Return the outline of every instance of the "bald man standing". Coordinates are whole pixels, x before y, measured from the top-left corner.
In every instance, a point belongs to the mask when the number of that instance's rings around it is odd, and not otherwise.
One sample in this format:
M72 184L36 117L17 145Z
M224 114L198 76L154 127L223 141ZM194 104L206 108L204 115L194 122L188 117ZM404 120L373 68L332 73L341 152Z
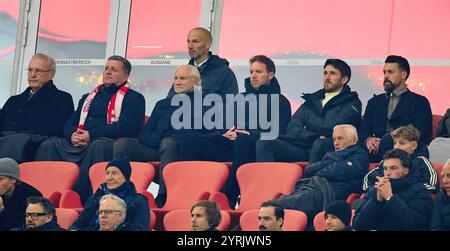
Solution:
M238 94L238 86L236 77L233 71L229 67L229 61L211 53L210 48L212 44L212 38L211 34L207 29L200 27L196 27L189 32L187 36L187 46L190 59L189 64L195 66L200 72L202 83L202 91L204 95L211 93L215 93L225 97L226 94ZM168 94L168 98L176 94L172 84L172 86Z

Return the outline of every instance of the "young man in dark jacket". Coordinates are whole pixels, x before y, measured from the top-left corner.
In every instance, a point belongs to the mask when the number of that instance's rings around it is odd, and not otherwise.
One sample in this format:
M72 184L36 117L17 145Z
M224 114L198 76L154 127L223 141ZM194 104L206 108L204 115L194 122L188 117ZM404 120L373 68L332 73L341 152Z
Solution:
M63 125L69 117L74 111L74 106L72 96L68 93L57 89L52 80L56 72L56 65L53 58L44 54L38 53L33 56L30 61L28 67L28 82L29 86L25 91L18 95L13 96L8 99L0 113L0 157L8 157L14 159L19 163L34 160L36 151L42 141L49 137L55 136L58 137L63 137Z
M432 211L432 203L431 194L425 186L411 170L410 159L408 153L400 149L394 149L385 153L383 160L384 176L377 177L377 181L373 187L369 188L368 192L356 209L355 216L353 222L353 228L356 230L409 231L428 230Z
M385 93L374 96L368 102L359 132L360 138L360 143L364 145L371 155L371 162L379 162L385 151L392 149L393 143L389 133L393 130L401 126L405 126L411 124L421 132L421 143L429 144L431 140L432 128L432 114L430 104L426 97L410 91L407 87L406 81L410 73L410 67L408 62L404 57L393 55L386 57L384 68L384 87Z
M442 182L443 186L439 192L438 192L436 200L435 199L434 204L431 222L431 231L450 231L450 159L443 167L441 173Z
M14 231L66 231L58 225L56 215L56 211L52 203L46 198L33 196L27 199L27 206L25 214L25 226L19 229L11 229Z
M119 156L109 162L105 170L106 182L100 185L100 188L88 199L82 212L79 217L70 228L70 230L97 231L100 227L99 217L101 216L98 212L100 205L100 201L103 196L112 194L123 200L126 204L126 211L124 212L124 221L129 227L133 227L136 231L147 231L150 220L150 211L147 198L144 196L136 192L135 185L130 180L132 169L131 170L130 159L126 156Z
M221 130L213 135L209 134L197 135L192 134L184 138L183 142L180 147L180 160L187 160L233 161L229 176L223 190L227 196L231 208L235 207L239 193L239 189L236 177L237 169L242 165L247 163L256 161L256 141L260 139L262 135L267 134L275 138L280 134L284 134L291 115L291 110L289 101L285 96L281 94L281 88L275 76L276 69L273 61L265 55L258 55L250 58L250 77L245 79L246 92L239 94L242 99L235 98L233 123L226 123L234 125L227 130ZM269 127L263 127L266 121L271 122ZM244 111L243 116L239 116L241 111ZM224 115L224 121L228 117Z
M361 102L356 92L352 92L348 84L351 77L351 70L347 63L339 59L328 59L325 63L323 81L324 88L312 94L306 94L302 97L306 100L293 115L287 127L286 134L280 135L278 139L274 140L258 140L256 148L257 160L260 162L269 162L276 161L287 162L304 161L315 162L321 160L324 154L333 150L331 137L334 126L341 124L351 124L358 128L361 118Z
M80 194L83 204L92 193L92 190L88 175L89 169L93 164L112 159L113 143L119 137L136 137L142 126L145 114L145 100L143 95L131 89L128 79L131 71L131 62L120 56L116 55L108 58L103 73L103 84L96 87L91 93L83 95L79 102L77 110L68 119L64 127L64 138L50 138L42 143L37 152L35 160L53 160L68 161L76 163L80 166L80 174L74 188Z
M20 181L18 164L13 159L7 158L2 158L0 161L0 231L8 231L14 228L23 226L23 215L25 212L27 205L27 198L31 196L43 196L40 192L29 184Z
M412 125L400 127L391 132L394 143L394 148L403 150L410 155L411 163L410 171L414 174L418 176L420 182L423 182L430 192L435 193L439 187L438 175L428 159L429 155L428 150L426 145L420 142L420 132ZM363 190L367 193L368 188L374 185L377 180L375 176L383 176L383 161L381 161L376 169L372 170L364 177L363 186Z
M336 200L329 204L325 210L325 214L324 215L326 227L326 231L353 231L351 226L352 210L350 206L346 201L342 200Z
M207 29L200 27L196 27L189 32L187 36L187 46L190 59L189 64L197 67L200 73L202 81L202 91L204 95L211 93L218 94L224 98L226 94L238 94L238 84L234 73L229 66L229 62L227 60L214 55L209 51L212 44L212 38L211 34ZM168 98L176 94L173 85L168 94Z

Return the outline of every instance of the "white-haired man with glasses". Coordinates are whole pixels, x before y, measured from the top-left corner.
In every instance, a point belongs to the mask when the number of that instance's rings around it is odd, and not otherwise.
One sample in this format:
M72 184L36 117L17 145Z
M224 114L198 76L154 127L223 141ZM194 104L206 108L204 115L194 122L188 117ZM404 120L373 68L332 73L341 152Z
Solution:
M108 194L103 196L100 200L99 210L97 212L99 224L100 226L99 231L139 231L136 229L131 225L126 223L125 220L127 210L127 206L124 200L117 196L112 194Z
M33 55L30 61L27 69L29 86L21 94L10 97L3 107L0 113L0 157L8 157L13 159L20 163L33 160L36 151L42 141L49 137L55 136L59 137L63 137L63 126L65 122L74 111L74 105L72 97L69 93L57 89L53 81L56 71L56 65L54 59L50 56L40 53Z

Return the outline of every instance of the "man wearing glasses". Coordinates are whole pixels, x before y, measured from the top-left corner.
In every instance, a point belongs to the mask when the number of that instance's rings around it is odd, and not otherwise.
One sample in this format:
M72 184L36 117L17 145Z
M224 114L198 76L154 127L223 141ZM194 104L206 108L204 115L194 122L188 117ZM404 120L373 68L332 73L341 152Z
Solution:
M33 231L64 231L65 229L61 228L58 224L55 216L57 212L51 202L47 199L42 197L32 196L27 199L27 206L25 214L25 226L20 229L14 229L12 230Z
M108 194L103 196L100 200L100 204L99 209L97 212L99 224L100 226L99 231L139 231L139 230L125 222L126 215L127 211L127 206L124 200L117 196L112 194Z
M33 56L30 61L27 69L29 86L25 91L18 95L13 96L8 99L0 113L0 157L8 157L13 159L20 163L33 160L36 151L42 141L51 136L63 137L63 126L65 122L74 111L74 106L72 96L68 93L57 89L52 80L56 72L56 66L53 58L44 54L38 53Z

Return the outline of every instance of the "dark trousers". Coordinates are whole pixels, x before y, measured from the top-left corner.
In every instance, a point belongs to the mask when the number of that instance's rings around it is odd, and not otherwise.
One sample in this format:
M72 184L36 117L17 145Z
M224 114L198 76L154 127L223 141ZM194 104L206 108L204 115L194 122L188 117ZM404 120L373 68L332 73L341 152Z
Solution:
M256 143L256 157L258 162L295 162L308 161L309 157L310 147L306 146L302 146L287 142L281 139L277 139L275 140L258 140Z

